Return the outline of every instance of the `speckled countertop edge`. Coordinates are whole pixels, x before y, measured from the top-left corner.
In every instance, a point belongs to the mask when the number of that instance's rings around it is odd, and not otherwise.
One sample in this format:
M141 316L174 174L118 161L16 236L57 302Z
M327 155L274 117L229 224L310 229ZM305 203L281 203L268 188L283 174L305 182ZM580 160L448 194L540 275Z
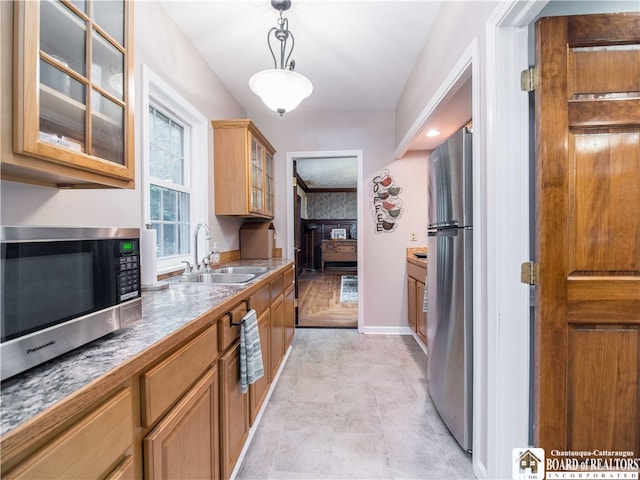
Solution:
M131 359L191 322L265 278L268 273L242 285L225 285L173 283L165 290L142 292L142 318L132 326L113 333L4 381L0 388L0 435L4 435L90 383ZM245 260L230 262L224 266L251 265L272 267L272 271L288 264L291 260L279 258L265 260Z

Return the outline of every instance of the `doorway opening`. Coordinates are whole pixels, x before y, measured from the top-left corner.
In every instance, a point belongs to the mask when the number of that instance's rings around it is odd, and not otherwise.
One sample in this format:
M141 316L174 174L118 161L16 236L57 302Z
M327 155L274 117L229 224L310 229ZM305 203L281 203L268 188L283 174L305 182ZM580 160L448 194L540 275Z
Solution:
M291 152L287 153L288 180L291 194L288 199L288 249L296 263L297 327L361 328L361 309L359 305L362 301L361 251L360 224L362 220L362 203L360 196L362 185L362 150L350 151L339 151Z

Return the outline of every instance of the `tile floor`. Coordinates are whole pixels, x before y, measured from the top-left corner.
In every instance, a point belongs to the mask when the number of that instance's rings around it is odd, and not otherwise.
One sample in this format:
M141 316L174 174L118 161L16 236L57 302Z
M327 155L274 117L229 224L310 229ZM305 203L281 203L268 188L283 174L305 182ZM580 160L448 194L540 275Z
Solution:
M469 455L462 451L441 421L429 398L426 382L426 356L411 336L359 335L356 330L336 329L297 329L292 351L275 388L237 475L237 479L474 479Z

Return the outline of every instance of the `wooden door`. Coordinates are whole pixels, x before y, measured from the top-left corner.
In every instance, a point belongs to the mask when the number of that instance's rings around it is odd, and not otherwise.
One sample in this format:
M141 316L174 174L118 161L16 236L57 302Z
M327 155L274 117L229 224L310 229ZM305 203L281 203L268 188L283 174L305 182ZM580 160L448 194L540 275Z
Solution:
M535 444L549 452L553 449L579 451L603 450L640 452L640 14L635 13L543 18L536 23L536 55L541 81L535 92L536 130L536 253L540 266L540 281L536 289Z

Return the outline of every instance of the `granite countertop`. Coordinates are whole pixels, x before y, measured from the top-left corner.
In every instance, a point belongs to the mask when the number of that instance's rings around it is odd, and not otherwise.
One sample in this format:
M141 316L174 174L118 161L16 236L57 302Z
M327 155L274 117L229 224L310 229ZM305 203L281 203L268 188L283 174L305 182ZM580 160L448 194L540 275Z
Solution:
M162 290L142 292L142 318L133 325L108 335L4 381L0 388L1 401L0 435L7 433L66 397L132 359L171 334L267 277L269 273L290 263L288 259L275 258L266 260L242 260L227 263L223 266L253 265L270 267L270 271L242 285L225 285L170 282L169 288Z
M427 257L422 258L415 255L416 253L420 255L427 255L427 247L408 247L406 253L406 258L408 262L420 266L425 267L427 264Z

